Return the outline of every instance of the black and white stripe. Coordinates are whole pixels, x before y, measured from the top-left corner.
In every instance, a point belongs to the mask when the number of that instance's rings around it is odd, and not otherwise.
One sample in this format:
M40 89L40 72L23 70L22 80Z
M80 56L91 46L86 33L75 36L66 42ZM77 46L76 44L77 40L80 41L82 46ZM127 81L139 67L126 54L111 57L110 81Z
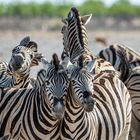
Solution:
M63 43L64 47L61 57L64 62L64 58L69 57L72 64L80 65L80 59L82 59L83 63L83 65L86 65L88 62L94 60L95 58L97 62L96 64L95 73L100 73L101 71L115 72L115 70L110 63L98 57L93 56L91 52L88 47L88 37L85 25L88 23L91 18L91 15L81 16L79 14L78 10L75 8L71 8L71 10L69 13L67 18L62 20L64 24L62 28L63 39Z
M74 67L71 71L71 84L69 89L68 94L66 105L66 109L61 131L61 139L71 139L76 140L78 139L83 140L87 139L98 140L128 140L129 131L131 122L131 101L129 93L126 87L118 77L110 73L102 73L93 75L85 68L78 68Z
M12 51L12 55L11 59L8 64L8 65L5 66L5 72L2 72L0 76L0 86L3 87L14 87L18 88L23 87L29 87L31 86L33 81L30 77L30 71L32 66L34 66L38 65L39 60L41 57L41 53L40 55L37 51L37 44L34 42L32 40L31 42L29 37L25 37L20 43L19 45L15 47Z
M140 139L139 131L140 129L140 54L129 48L123 45L119 44L114 44L112 45L111 45L107 48L104 49L100 51L98 55L102 58L110 62L114 67L120 74L120 79L124 82L130 93L131 98L132 102L133 115L132 124L132 131L135 131L136 134L135 139L138 140Z
M59 136L61 118L63 117L65 109L64 110L65 102L65 98L69 84L67 73L59 63L59 62L56 55L53 55L53 61L49 64L43 57L42 61L45 66L45 70L40 70L38 73L36 82L34 87L32 88L19 88L21 89L11 88L10 90L6 90L1 93L0 112L1 115L0 118L1 129L0 138L4 137L9 136L9 139L24 139L28 140L30 139L34 140L57 139Z
M112 65L108 62L102 59L94 57L91 53L88 48L88 41L87 34L85 26L88 22L91 16L80 16L76 8L72 8L69 13L67 18L63 20L64 25L62 29L63 37L64 49L62 55L62 59L65 63L67 56L68 56L73 64L76 63L79 68L79 72L77 69L74 73L74 77L72 73L71 80L72 85L69 91L68 98L66 106L66 111L63 123L63 128L61 138L64 139L96 139L100 140L107 139L114 139L127 140L128 138L129 131L131 119L131 103L130 99L129 94L125 86L115 75L115 70ZM84 74L87 72L84 70L94 59L97 63L96 66L91 70L92 74ZM96 105L93 111L88 113L83 110L91 111L94 106L94 101L96 101ZM92 78L95 73L97 78ZM80 68L85 68L81 71ZM95 86L93 89L93 84Z

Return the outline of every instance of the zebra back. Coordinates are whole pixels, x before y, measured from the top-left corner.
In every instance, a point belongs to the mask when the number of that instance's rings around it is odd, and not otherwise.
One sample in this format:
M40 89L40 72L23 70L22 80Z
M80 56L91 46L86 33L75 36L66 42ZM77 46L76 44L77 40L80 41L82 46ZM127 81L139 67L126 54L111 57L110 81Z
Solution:
M99 52L98 56L103 59L108 61L113 65L116 70L120 72L122 76L121 77L122 80L125 81L129 75L128 73L131 73L131 70L137 66L139 66L140 64L140 54L139 54L133 50L123 45L119 44L114 44L112 45L111 45L107 48L104 49ZM124 76L126 77L123 77Z
M134 139L140 139L139 131L140 129L140 99L140 77L140 54L139 54L133 50L123 45L119 44L114 44L100 51L98 55L102 58L112 63L112 64L117 71L119 71L120 75L120 79L124 82L126 86L129 91L131 97L132 103L133 116L132 120L131 131L135 134L131 134L129 135L133 135Z

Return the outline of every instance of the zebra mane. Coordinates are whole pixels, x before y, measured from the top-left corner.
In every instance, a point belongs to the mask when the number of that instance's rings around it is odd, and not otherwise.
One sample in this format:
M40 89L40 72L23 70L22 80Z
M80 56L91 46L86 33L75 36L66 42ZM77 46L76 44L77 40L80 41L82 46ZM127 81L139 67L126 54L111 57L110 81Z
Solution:
M117 55L121 58L123 62L122 65L122 69L124 69L121 79L123 80L127 78L129 74L129 72L131 69L129 62L127 59L126 54L126 50L121 48L120 46L120 50L117 51Z
M37 51L38 47L37 43L33 41L29 41L29 42L26 47L30 48L34 51L32 52L37 52L38 50Z
M82 55L81 55L78 60L78 66L81 68L83 68L84 64L83 65L84 60L84 56Z
M78 59L77 63L79 67L79 68L83 68L85 64L85 62L89 62L90 61L87 57L87 61L85 61L87 56L87 55L84 54L80 55L80 57ZM90 57L92 61L94 58L91 54Z
M82 34L83 36L82 31L82 25L83 27L82 23L79 11L74 7L72 7L71 10L73 13L74 11L75 17L77 20L76 24L77 22L77 26L79 38L80 43L83 48L84 44L83 38Z
M59 69L60 60L58 58L57 54L55 52L52 56L52 61L51 62L54 66L56 71L60 70Z

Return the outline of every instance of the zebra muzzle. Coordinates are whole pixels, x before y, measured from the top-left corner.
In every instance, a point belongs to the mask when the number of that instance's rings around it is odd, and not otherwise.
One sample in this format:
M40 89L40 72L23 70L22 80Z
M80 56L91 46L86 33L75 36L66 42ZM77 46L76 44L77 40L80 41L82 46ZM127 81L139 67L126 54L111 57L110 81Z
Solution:
M95 100L91 94L88 94L88 92L84 92L84 100L83 98L84 102L84 110L87 112L89 112L93 111L96 101Z
M64 109L64 104L61 103L61 101L59 101L56 103L55 104L52 111L53 111L53 116L57 119L62 119L64 115L65 107Z
M11 66L12 66L14 71L15 71L21 68L23 63L24 63L24 57L23 59L22 55L18 54L13 56Z

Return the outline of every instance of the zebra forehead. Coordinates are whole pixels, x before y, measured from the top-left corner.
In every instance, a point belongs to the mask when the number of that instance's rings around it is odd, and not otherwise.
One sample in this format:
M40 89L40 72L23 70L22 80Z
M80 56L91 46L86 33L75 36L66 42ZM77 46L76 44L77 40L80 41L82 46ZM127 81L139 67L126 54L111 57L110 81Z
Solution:
M22 51L26 51L24 52L31 50L31 49L24 46L21 46L19 45L15 47L12 51L12 53L18 53Z

